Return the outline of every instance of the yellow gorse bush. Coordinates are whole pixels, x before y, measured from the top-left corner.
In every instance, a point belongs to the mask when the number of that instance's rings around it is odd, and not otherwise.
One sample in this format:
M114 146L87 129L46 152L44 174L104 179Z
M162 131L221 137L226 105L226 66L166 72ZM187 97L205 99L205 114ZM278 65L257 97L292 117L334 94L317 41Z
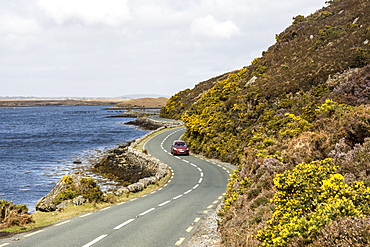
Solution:
M285 246L293 237L303 237L308 244L326 224L339 217L349 216L358 217L366 217L370 212L369 204L370 194L370 188L359 182L356 182L350 185L346 184L342 175L335 173L337 167L333 163L331 159L326 159L321 161L315 161L309 164L299 164L296 168L277 175L273 182L277 190L272 200L276 206L273 216L268 222L269 225L263 230L258 232L255 237L262 242L262 246Z

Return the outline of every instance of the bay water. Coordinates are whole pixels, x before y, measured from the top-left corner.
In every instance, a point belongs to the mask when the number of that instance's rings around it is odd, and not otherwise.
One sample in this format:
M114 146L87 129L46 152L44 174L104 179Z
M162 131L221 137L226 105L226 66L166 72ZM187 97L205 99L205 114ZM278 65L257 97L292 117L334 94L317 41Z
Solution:
M96 151L117 147L144 135L148 132L123 123L133 120L128 118L106 118L115 114L107 110L110 106L46 106L48 107L0 108L0 198L19 204L26 204L32 212L37 201L48 193L59 179L64 175L72 173L76 165L72 162L78 159L83 160L85 156L93 155Z

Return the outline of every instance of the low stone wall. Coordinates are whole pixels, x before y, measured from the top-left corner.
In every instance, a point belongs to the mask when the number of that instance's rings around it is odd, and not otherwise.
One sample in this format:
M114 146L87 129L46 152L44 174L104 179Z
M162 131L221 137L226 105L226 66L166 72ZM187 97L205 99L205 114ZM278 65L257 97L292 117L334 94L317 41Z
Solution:
M115 195L119 196L125 193L133 192L137 192L142 190L146 188L150 184L154 184L162 178L166 176L170 171L168 166L164 163L156 158L150 155L144 153L136 148L138 144L145 140L149 135L162 130L166 127L162 127L154 131L147 134L140 138L138 138L130 144L130 145L127 149L127 153L126 158L128 163L135 164L142 167L144 171L148 169L154 173L153 175L141 178L136 182L131 184L126 187L122 187L117 189L114 193Z

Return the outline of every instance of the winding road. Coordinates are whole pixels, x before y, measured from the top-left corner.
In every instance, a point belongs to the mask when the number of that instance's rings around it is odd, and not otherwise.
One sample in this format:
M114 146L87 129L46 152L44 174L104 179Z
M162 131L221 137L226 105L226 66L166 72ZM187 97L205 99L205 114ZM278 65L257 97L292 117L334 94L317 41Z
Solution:
M195 156L174 156L170 154L170 146L173 141L180 138L184 131L183 127L164 131L156 135L147 142L145 146L149 153L170 166L172 171L172 178L164 187L144 196L91 213L80 215L51 225L39 230L15 235L10 238L0 239L0 247L7 246L28 246L47 247L54 246L103 247L109 246L148 247L185 246L188 241L209 212L216 210L216 206L221 202L231 171L230 169Z

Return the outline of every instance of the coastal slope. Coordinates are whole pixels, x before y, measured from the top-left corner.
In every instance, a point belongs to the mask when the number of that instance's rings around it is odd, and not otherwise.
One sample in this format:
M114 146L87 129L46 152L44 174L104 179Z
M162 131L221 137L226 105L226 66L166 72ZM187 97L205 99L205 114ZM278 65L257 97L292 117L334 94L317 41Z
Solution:
M346 241L351 245L365 246L370 244L369 229L370 167L369 163L370 127L370 0L333 0L327 1L325 7L306 17L299 15L293 17L293 24L276 36L276 43L263 52L262 56L253 60L250 65L200 83L193 88L182 91L171 97L161 112L161 116L184 120L187 129L184 136L194 153L238 165L238 169L230 179L224 205L219 214L222 218L219 225L223 246L301 246L305 245L320 246L337 246Z

